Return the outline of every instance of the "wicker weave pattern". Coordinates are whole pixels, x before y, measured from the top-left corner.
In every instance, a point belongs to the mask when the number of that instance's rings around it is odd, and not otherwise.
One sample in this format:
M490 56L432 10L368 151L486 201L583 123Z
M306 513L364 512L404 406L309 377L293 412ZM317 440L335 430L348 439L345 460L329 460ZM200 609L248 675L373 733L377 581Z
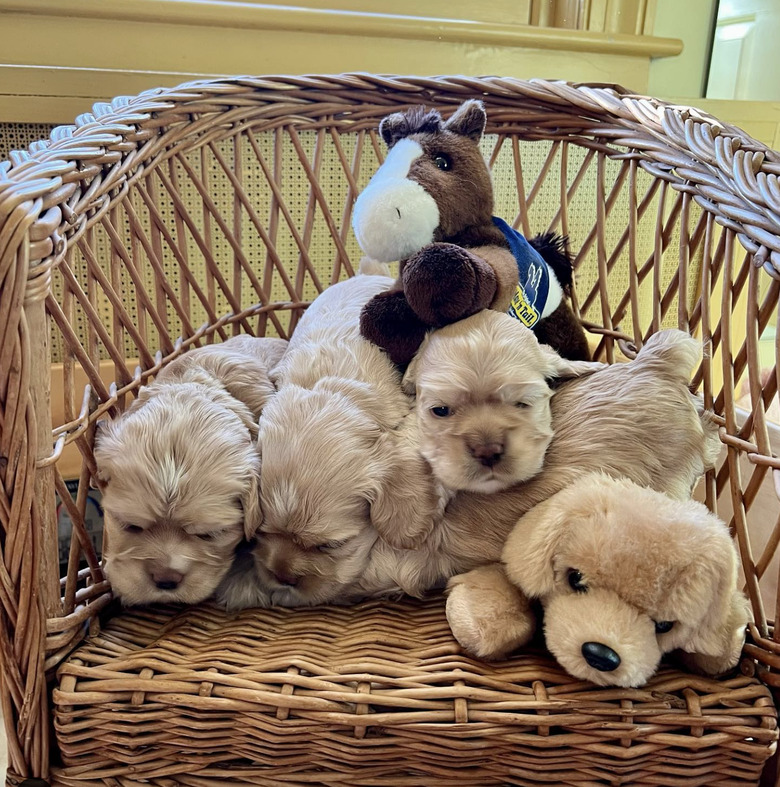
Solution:
M233 784L417 785L449 784L454 775L466 785L513 784L586 784L614 782L636 785L717 785L755 782L776 732L775 709L767 689L746 676L719 682L665 669L641 690L601 689L569 677L548 657L534 652L490 666L462 656L449 631L440 598L425 602L367 603L354 608L250 611L230 616L208 607L183 613L148 612L122 616L78 652L60 671L60 687L54 695L58 736L67 766L58 776L58 785L92 785L109 775L122 785L131 785L133 769L156 784L206 785L210 778L230 779ZM238 758L256 763L253 768L241 767Z
M728 459L705 483L709 506L730 502L755 620L749 654L761 664L760 677L771 686L780 684L780 654L758 586L780 543L780 526L764 544L751 537L748 517L761 485L780 470L769 443L765 412L778 389L777 368L762 381L758 338L776 314L780 284L780 155L697 110L678 109L613 88L501 79L346 77L270 77L196 83L105 103L0 166L0 602L3 712L9 726L11 773L38 776L48 770L47 705L43 668L53 669L83 637L111 596L84 524L85 490L71 503L58 462L66 445L78 449L83 491L94 467L91 449L96 418L125 406L129 396L165 363L190 346L239 331L288 334L302 308L320 288L353 271L356 250L348 230L353 200L383 153L374 128L385 113L418 102L450 111L465 98L481 94L489 114L487 155L500 173L499 210L527 232L552 228L569 233L578 252L578 307L599 341L599 356L611 361L632 353L647 335L668 323L699 334L712 348L695 381L707 404L720 413ZM50 326L63 367L66 423L52 431L48 406ZM59 583L53 501L55 489L62 495L74 525L67 576ZM752 410L747 420L738 420L735 404L741 382L748 384ZM219 184L231 195L222 202L211 196Z

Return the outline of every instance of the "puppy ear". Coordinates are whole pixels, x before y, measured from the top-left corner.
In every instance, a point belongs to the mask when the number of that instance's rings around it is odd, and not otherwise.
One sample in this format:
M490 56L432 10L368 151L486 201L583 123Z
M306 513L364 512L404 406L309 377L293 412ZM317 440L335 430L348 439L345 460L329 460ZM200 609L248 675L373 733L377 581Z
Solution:
M545 376L548 380L557 379L569 379L587 375L608 367L605 363L590 361L576 361L563 358L548 345L540 344L539 346L544 358L545 370Z
M370 520L382 540L394 548L411 549L420 546L430 534L439 513L439 501L434 480L429 467L420 454L412 433L416 428L416 420L412 413L404 420L413 423L405 424L395 430L384 432L377 440L374 447L374 455L369 470L371 482L368 498L370 506Z
M96 472L90 482L92 488L102 489L109 483L111 476L110 456L112 452L110 446L111 442L116 430L115 422L104 419L95 422L96 427L93 448L93 454L96 465Z
M521 517L507 539L502 555L507 576L530 598L538 598L550 594L554 588L554 557L561 539L567 528L567 510L558 493L547 500L537 505Z
M467 137L475 142L479 142L486 126L486 114L484 105L480 100L473 99L463 103L445 124L444 129Z
M431 336L435 333L428 332L422 342L408 366L402 378L402 389L405 394L412 396L416 395L416 389L419 373L422 363L422 359L431 340Z
M421 353L419 349L408 366L403 376L401 385L404 393L410 396L414 396L416 393L417 379L420 362Z
M183 374L182 379L195 379L198 370L202 370L213 376L237 402L249 409L254 419L260 416L264 407L276 389L270 378L268 366L262 359L222 349L219 344L192 351L190 371ZM186 355L181 360L188 359Z
M738 662L745 636L745 627L749 619L749 611L747 599L737 588L738 576L738 557L732 540L723 524L711 516L720 532L715 531L697 556L696 564L686 571L683 580L676 585L669 597L670 608L681 610L681 618L695 619L704 611L703 619L694 628L692 638L680 646L684 651L696 655L700 662L699 666L712 674L733 668Z
M259 473L254 471L250 477L249 485L246 492L242 498L241 502L244 514L243 526L245 539L249 541L253 538L261 526L263 521L263 514L260 500L259 479Z
M372 385L368 383L334 376L326 376L318 379L314 386L314 390L324 390L345 397L362 411L375 411L377 407L377 396Z

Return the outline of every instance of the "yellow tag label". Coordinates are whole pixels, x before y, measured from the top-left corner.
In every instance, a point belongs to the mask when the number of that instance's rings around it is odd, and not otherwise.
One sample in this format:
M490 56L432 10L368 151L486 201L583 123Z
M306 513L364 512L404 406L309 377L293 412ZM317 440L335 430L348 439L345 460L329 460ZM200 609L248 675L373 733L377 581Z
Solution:
M522 287L518 285L509 309L509 313L529 328L536 324L540 318L539 313L535 307L528 302Z

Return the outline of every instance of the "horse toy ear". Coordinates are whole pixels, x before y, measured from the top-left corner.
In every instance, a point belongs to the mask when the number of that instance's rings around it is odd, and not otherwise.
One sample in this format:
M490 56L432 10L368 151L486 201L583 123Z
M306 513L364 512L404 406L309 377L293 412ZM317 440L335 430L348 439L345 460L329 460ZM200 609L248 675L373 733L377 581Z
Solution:
M379 131L388 148L391 148L401 139L417 133L436 133L441 130L441 114L435 110L427 111L423 106L409 108L409 110L388 115L380 122Z
M481 101L475 99L464 102L444 125L444 129L467 137L475 142L479 142L484 132L486 124L486 113L484 105Z

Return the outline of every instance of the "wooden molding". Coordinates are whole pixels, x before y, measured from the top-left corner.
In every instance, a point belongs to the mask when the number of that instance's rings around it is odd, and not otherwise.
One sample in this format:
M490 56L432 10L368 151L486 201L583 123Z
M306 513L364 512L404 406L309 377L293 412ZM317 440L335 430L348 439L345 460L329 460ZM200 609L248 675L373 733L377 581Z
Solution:
M196 79L242 74L351 72L484 75L489 73L522 78L538 77L586 82L619 82L638 92L646 91L651 58L677 54L682 44L676 39L527 25L531 0L497 0L489 6L458 0L436 0L425 9L428 16L415 16L416 0L397 0L393 15L362 10L370 0L302 0L308 7L270 5L248 0L175 0L66 0L0 0L0 25L4 41L0 67L0 122L68 123L96 102L156 87L168 87ZM338 11L325 7L329 2L351 7Z
M655 57L674 56L683 50L678 39L595 32L463 18L435 17L260 4L227 0L204 2L196 0L135 0L131 3L108 3L102 0L12 0L0 0L0 14L9 13L60 18L149 23L315 33L450 42L514 47L529 46L535 48Z

